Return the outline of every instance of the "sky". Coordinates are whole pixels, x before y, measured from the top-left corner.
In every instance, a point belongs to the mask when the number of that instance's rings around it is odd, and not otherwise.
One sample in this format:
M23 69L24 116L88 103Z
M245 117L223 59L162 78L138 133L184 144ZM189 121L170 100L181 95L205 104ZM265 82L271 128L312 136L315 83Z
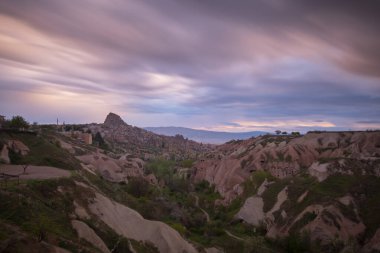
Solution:
M380 129L380 0L322 0L318 1L304 0L84 0L1 0L0 5L0 114L9 118L13 115L23 115L29 122L54 123L58 117L60 122L73 123L103 122L109 112L117 113L129 124L140 126L178 126L234 132L259 130L272 131L277 129L291 131Z

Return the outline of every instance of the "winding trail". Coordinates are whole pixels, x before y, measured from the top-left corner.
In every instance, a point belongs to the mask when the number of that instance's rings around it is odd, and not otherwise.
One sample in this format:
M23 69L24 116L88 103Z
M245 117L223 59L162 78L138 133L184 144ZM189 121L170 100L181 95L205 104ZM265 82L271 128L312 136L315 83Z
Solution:
M204 209L199 206L199 198L195 193L191 193L192 197L193 195L195 199L195 206L203 212L206 218L207 223L211 222L210 221L210 217L208 213Z
M48 166L40 166L30 165L26 167L24 165L0 165L0 173L3 173L16 176L19 176L20 179L48 179L66 177L70 177L71 173L70 171L61 169L59 168ZM25 167L25 171L24 168Z
M208 224L210 221L210 217L208 213L203 209L199 206L199 197L198 197L194 192L190 193L193 197L194 195L195 200L195 206L198 208L205 214L207 222ZM224 230L227 235L237 240L241 241L245 241L244 239L233 234L227 230Z
M244 241L244 239L233 234L227 230L224 230L227 235L237 240Z

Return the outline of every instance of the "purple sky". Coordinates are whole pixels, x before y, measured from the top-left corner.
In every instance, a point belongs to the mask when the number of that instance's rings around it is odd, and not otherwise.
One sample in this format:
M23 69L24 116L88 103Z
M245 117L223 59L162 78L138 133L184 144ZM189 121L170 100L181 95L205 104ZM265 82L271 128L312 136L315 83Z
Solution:
M119 114L127 123L139 126L178 126L227 131L269 130L354 129L380 129L380 1L334 0L309 1L305 0L288 1L282 0L190 0L186 1L170 0L2 0L0 5L0 114L10 117L19 114L31 122L52 123L58 118L67 123L102 122L109 111Z

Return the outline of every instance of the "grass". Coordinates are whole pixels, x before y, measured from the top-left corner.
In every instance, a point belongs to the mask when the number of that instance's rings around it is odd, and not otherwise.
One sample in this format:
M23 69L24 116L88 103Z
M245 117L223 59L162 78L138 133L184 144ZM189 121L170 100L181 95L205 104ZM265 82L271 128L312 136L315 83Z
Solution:
M30 150L29 154L25 156L22 156L11 151L9 155L11 160L12 164L26 164L46 166L51 166L69 170L74 170L80 168L80 164L78 160L67 151L61 148L56 142L55 138L50 138L46 135L38 136L22 133L0 133L0 139L4 141L7 140L18 140L24 143Z
M354 197L354 201L358 207L359 217L365 223L366 231L362 238L371 238L380 226L380 202L380 178L368 175L350 175L337 174L332 175L322 182L318 182L314 179L310 177L296 177L292 179L293 183L289 183L288 190L288 199L282 206L288 214L289 219L294 218L308 206L314 204L333 205L337 206L345 217L355 222L359 222L358 218L354 211L354 205L346 206L336 201L338 198L349 195ZM273 202L274 197L280 188L280 182L276 182L263 194L268 194L273 191L270 195L270 202ZM298 197L306 191L310 191L301 203L297 203ZM330 217L333 215L325 214L326 218L332 221L336 226L337 222L334 217ZM291 231L298 232L302 226L295 226ZM311 218L311 216L305 219Z
M4 190L0 191L0 229L4 223L21 228L26 234L30 235L31 240L37 242L43 240L66 249L74 253L78 252L101 252L86 241L78 239L76 233L73 229L70 222L72 218L70 216L74 211L73 201L74 199L86 206L93 195L92 191L75 184L73 179L80 180L79 176L75 174L74 178L70 178L46 180L31 180L23 182L19 185L11 185ZM115 248L113 252L120 253L128 252L128 239L121 237L101 221L87 220L85 222L102 238L110 249ZM134 248L139 252L144 252L149 253L158 252L156 248L149 244L130 240ZM23 245L18 244L13 247L11 252L16 252L19 248L22 252L26 252ZM9 238L9 234L0 233L0 245L2 240ZM62 188L64 192L57 190ZM1 228L0 231L8 231Z
M359 206L359 216L367 227L364 238L369 239L380 226L380 190L380 179L372 176L362 176L356 172L355 176L336 174L319 183L313 178L305 175L281 180L272 178L268 172L257 171L243 184L244 192L227 207L214 205L215 200L222 198L214 187L205 181L192 186L187 180L176 177L175 170L177 166L191 168L193 160L174 161L159 159L147 164L147 173L154 172L159 180L165 180L166 186L162 188L148 184L143 180L131 179L128 184L111 183L87 172L81 172L107 196L141 213L145 218L163 221L189 239L204 247L216 246L222 248L227 252L274 252L284 252L280 248L284 248L289 252L304 252L310 246L307 240L299 235L300 230L316 217L314 213L306 213L291 229L291 235L279 244L274 244L262 238L266 230L234 221L233 217L243 204L245 199L255 194L266 177L273 182L263 194L265 212L269 211L277 201L277 194L288 185L288 199L282 206L289 218L280 219L280 212L275 213L276 221L284 224L291 221L308 206L314 204L337 205L345 216L357 222L354 205L346 206L337 203L337 198L350 194ZM0 192L0 240L7 237L1 224L4 223L17 225L35 238L44 237L48 240L58 242L64 247L74 252L79 252L77 244L69 242L77 240L76 234L71 227L69 214L73 212L72 199L85 202L92 198L90 193L75 185L72 179L83 180L77 174L74 178L40 181L23 181L20 186L10 182L6 190ZM53 166L68 169L79 169L79 162L70 154L61 148L47 134L41 137L19 134L12 135L0 133L0 143L7 139L19 139L32 149L30 155L23 157L12 154L13 162ZM129 242L139 252L157 252L155 248L151 245L138 242L121 237L105 225L98 221L88 220L87 222L105 242L110 249L117 245L114 252L129 252L128 247ZM188 194L191 189L199 199L199 205L210 214L211 221L207 224L204 214L194 205L195 199L193 195ZM224 229L237 236L244 238L244 242L228 236ZM57 191L58 185L72 190L63 194ZM306 191L310 192L300 204L296 200ZM353 168L368 166L363 163L351 163ZM338 222L329 214L324 214L329 221ZM278 159L286 160L283 154L277 153ZM83 242L79 243L84 247L92 247ZM282 136L274 141L285 140ZM374 167L369 163L368 170Z
M10 187L0 192L0 201L1 205L0 212L0 221L11 224L20 228L32 238L38 241L43 240L55 244L59 242L64 246L74 252L79 252L78 248L80 245L71 243L77 239L75 231L71 227L69 215L73 212L72 197L68 194L62 194L57 191L57 186L66 186L73 187L74 182L69 179L59 179L55 180L38 181L36 180L29 181L16 187Z
M277 197L278 193L282 190L289 184L289 180L287 179L283 179L285 180L278 180L267 188L262 195L262 196L264 204L263 210L264 208L264 212L268 212L274 206L277 201Z
M129 243L131 243L133 247L137 252L148 253L155 253L159 251L155 246L145 242L139 242L132 239L128 239L124 237L119 235L107 225L103 222L99 220L96 221L92 220L85 220L86 224L93 229L98 236L103 240L106 245L108 249L112 250L112 252L117 253L132 253L129 248Z
M305 226L316 218L318 216L314 213L310 212L306 212L302 217L303 218L299 219L295 224L294 223L290 230L290 233L298 232Z

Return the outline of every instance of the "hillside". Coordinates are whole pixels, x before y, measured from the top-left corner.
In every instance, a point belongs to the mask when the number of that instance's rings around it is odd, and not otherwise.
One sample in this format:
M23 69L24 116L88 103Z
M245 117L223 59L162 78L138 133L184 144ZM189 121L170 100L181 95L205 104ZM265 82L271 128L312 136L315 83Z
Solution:
M188 139L203 143L217 144L221 144L233 140L242 140L257 136L267 134L263 131L241 132L235 132L237 133L229 132L223 132L203 130L194 129L182 127L145 127L146 130L153 132L157 134L169 136L181 135Z
M339 243L339 250L328 252L340 252L344 249L354 250L348 244L354 244L356 248L362 247L364 252L374 245L379 245L380 221L378 214L380 210L380 138L380 132L324 132L320 133L310 133L300 137L288 136L264 136L244 141L234 141L220 146L205 158L194 165L194 181L199 182L206 180L224 197L218 202L226 207L235 206L234 218L255 226L264 227L267 238L272 238L292 236L296 233L308 233L312 241L318 242L323 252L334 243Z
M110 146L116 152L133 154L133 155L141 157L154 157L158 155L167 157L171 156L178 159L189 158L194 158L203 153L211 149L211 146L199 143L186 139L182 136L177 136L173 137L155 134L146 130L126 124L121 118L121 117L113 113L109 113L106 118L103 124L93 124L86 127L93 133L100 133Z
M206 146L184 138L162 136L128 125L117 115L109 114L103 124L95 124L71 126L79 131L91 132L92 136L101 135L105 143L87 144L75 136L74 132L63 132L53 126L35 126L35 132L10 131L0 131L1 164L0 215L0 252L212 252L375 252L380 249L380 132L315 132L300 136L277 136L267 135L245 140L232 141L218 146Z

